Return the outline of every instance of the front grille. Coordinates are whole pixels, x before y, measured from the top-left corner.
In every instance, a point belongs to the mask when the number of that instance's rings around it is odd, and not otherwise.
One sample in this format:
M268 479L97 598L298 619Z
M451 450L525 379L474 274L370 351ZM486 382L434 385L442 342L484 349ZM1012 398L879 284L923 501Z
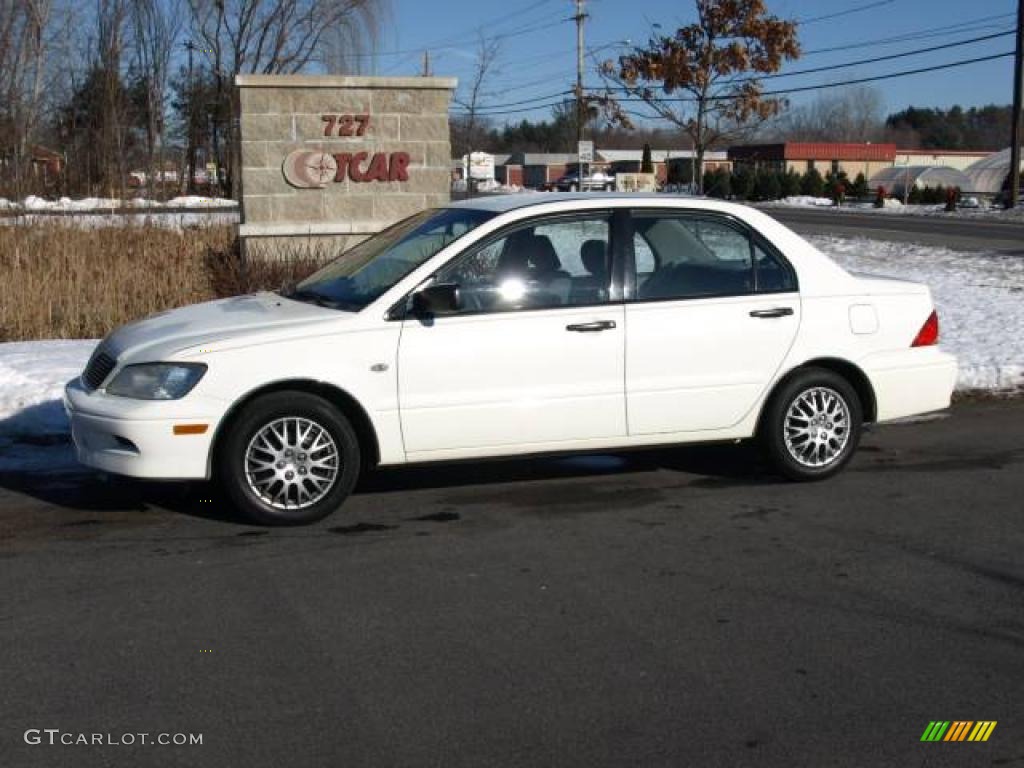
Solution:
M94 390L99 387L113 370L116 365L116 359L102 351L97 351L90 359L82 375L82 381L89 390Z

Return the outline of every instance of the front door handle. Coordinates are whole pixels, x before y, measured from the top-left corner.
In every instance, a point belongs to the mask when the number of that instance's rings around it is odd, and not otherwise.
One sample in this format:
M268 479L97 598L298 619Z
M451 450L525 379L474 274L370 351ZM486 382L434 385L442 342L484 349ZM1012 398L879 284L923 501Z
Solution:
M793 315L794 313L793 309L788 307L778 307L776 308L750 311L749 314L751 317L763 319L770 318L776 318Z
M586 333L587 332L599 332L616 328L616 323L613 321L606 320L577 324L571 324L566 326L567 331Z

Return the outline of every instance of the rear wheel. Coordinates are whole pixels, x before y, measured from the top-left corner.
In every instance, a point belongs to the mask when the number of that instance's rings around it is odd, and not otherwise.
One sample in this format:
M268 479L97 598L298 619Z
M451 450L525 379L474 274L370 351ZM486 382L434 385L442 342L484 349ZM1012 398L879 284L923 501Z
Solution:
M839 472L851 458L858 445L862 429L862 406L854 389L843 377L828 369L808 368L797 373L774 394L766 410L761 429L761 440L772 463L785 476L794 480L822 480Z
M353 489L360 470L359 444L352 426L336 407L322 398L305 392L291 391L264 395L247 404L231 425L221 448L218 465L221 482L235 506L253 522L266 525L290 525L314 522L337 510Z

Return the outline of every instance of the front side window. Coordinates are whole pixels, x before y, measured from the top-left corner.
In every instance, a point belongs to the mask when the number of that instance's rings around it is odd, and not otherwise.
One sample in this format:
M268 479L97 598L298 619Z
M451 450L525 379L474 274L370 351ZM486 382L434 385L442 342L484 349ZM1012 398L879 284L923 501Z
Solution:
M638 213L633 216L634 236L634 257L636 272L636 295L638 300L660 300L743 295L759 292L777 292L795 289L795 283L787 266L753 240L748 232L719 218L669 213Z
M459 208L427 209L402 221L352 248L301 282L292 290L283 293L286 297L349 311L359 311L382 295L415 269L437 254L440 250L494 216L492 212Z
M492 312L577 306L605 303L609 300L611 264L609 218L604 215L532 222L515 228L455 261L437 274L437 282L458 284L459 288L459 313Z

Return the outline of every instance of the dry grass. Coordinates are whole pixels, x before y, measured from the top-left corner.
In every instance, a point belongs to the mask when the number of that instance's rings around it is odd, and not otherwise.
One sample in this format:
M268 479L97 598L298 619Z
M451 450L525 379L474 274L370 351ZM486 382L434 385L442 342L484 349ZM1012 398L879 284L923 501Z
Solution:
M293 254L291 258L274 263L260 262L247 266L240 257L233 226L214 226L181 231L151 226L85 229L63 224L0 226L0 341L51 338L100 338L118 325L165 309L223 296L276 287L309 273L322 259L322 254Z

